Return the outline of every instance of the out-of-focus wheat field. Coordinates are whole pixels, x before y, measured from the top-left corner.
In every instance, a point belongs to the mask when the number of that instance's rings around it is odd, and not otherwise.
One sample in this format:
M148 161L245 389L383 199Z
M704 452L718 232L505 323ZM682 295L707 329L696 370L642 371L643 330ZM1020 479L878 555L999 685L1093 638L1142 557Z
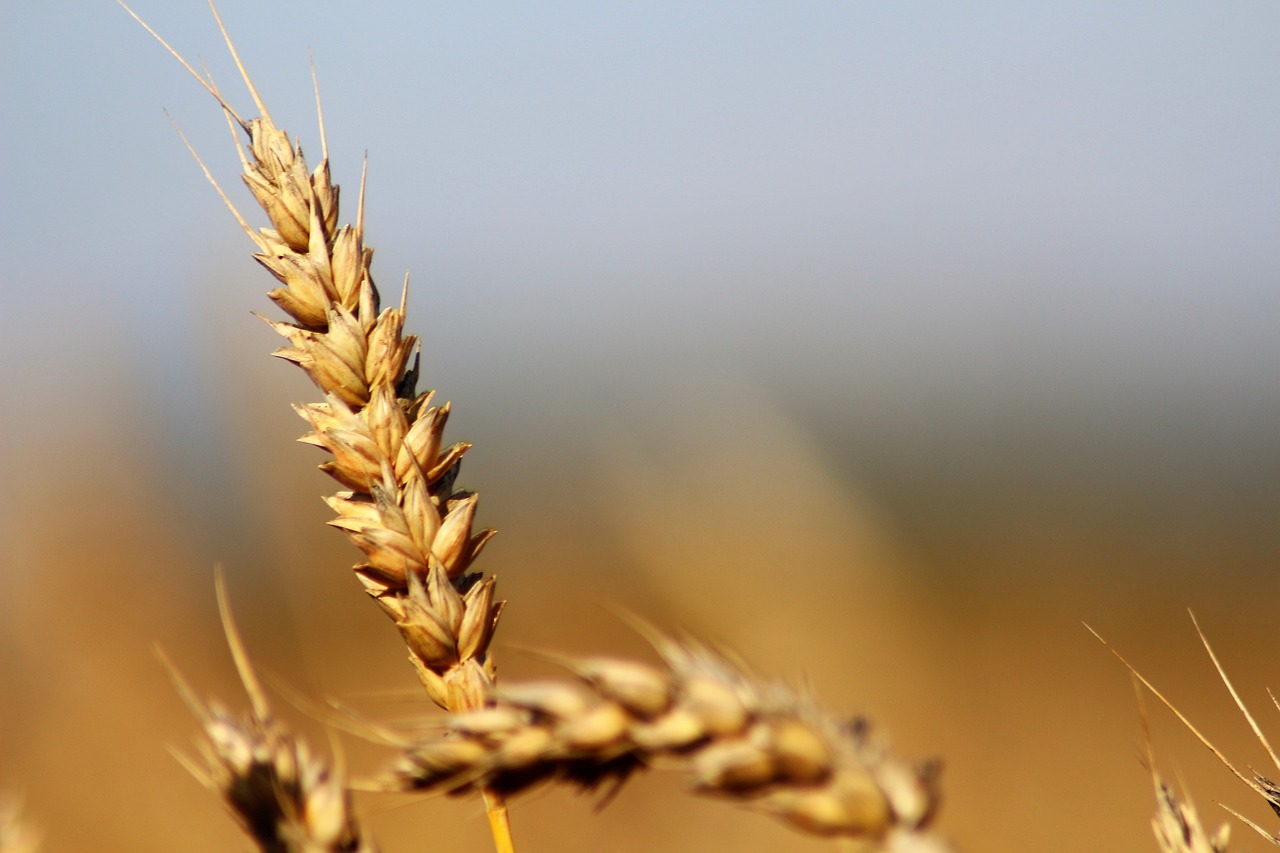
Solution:
M944 759L942 831L970 853L1151 851L1152 799L1135 696L1125 671L1082 626L1086 621L1125 653L1242 766L1268 764L1216 678L1185 612L1191 606L1264 727L1280 732L1264 688L1278 685L1280 513L1280 8L1272 4L358 4L225 1L222 12L278 120L318 156L307 56L315 54L336 178L352 218L363 155L369 153L366 230L388 298L410 269L408 330L424 336L423 384L455 402L450 436L474 442L461 483L482 493L480 520L501 530L481 561L509 602L497 640L502 679L549 674L526 649L646 655L616 609L724 642L765 674L809 684L829 708L871 715L903 756ZM289 404L315 396L300 372L266 355L279 341L250 311L271 312L268 275L165 119L166 108L254 222L227 130L210 98L113 3L66 2L1 7L3 300L0 318L0 789L20 793L49 850L214 851L248 848L224 813L166 750L190 750L195 727L151 651L160 644L203 693L244 706L214 608L213 566L224 565L236 614L259 668L302 696L338 699L383 722L430 715L393 629L349 576L356 552L325 523L327 482ZM514 805L520 851L829 849L762 816L686 794L681 778L653 773L597 813L591 799L545 790ZM480 804L463 800L361 797L359 808L385 850L490 850ZM1181 781L1214 825L1223 801L1275 830L1277 821L1163 710L1151 707L1154 748L1163 776ZM252 109L202 4L138 1L138 11L214 77L246 114ZM376 773L389 754L344 737L341 758L359 778ZM277 698L278 712L325 749L326 727Z

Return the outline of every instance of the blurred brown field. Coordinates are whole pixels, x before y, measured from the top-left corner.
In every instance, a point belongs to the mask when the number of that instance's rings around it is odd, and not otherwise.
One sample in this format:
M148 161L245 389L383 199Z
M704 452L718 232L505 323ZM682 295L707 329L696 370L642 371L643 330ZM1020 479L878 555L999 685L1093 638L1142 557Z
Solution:
M809 683L828 707L870 715L904 756L945 760L942 830L968 851L1154 850L1147 823L1153 806L1134 694L1124 670L1081 624L1086 621L1130 657L1242 766L1266 764L1201 651L1184 608L1192 605L1232 675L1265 724L1280 732L1262 688L1275 682L1269 644L1277 595L1274 531L1257 521L1274 513L1247 492L1237 524L1178 516L1169 498L1137 484L1122 494L1076 495L1081 473L1061 460L1040 459L1032 488L1018 472L973 483L967 497L941 467L936 494L904 463L897 491L860 482L811 422L740 378L687 376L670 386L661 412L584 409L486 424L462 480L483 493L482 521L502 529L482 561L510 602L497 642L502 678L547 674L527 649L644 655L647 649L617 615L618 608L725 643L765 674ZM23 488L8 508L0 646L0 785L23 794L29 819L44 830L47 850L209 851L248 848L225 813L165 750L189 750L195 726L151 651L160 644L201 692L236 708L244 705L218 625L212 590L213 561L224 563L237 617L260 669L306 697L338 699L374 719L404 723L431 717L392 628L348 575L354 553L339 534L324 527L326 480L311 468L317 454L290 441L302 432L286 401L308 399L309 386L286 365L267 360L270 334L248 318L209 332L217 379L205 389L223 418L200 440L179 436L124 373L90 392L91 428L80 396L45 400L50 417L12 433L5 475ZM544 790L516 803L513 818L520 850L827 849L763 817L684 793L681 778L657 773L638 779L598 814L591 798ZM359 807L385 849L482 850L489 844L479 803L468 800L364 796ZM1212 803L1224 801L1270 826L1275 820L1162 710L1149 702L1159 769L1185 786L1211 824L1225 818ZM324 726L277 697L277 709L319 747L336 743L355 776L372 775L390 756L379 747L345 736L332 741ZM467 407L490 408L459 386L453 438L474 438ZM885 461L863 460L893 486L893 461L940 451L908 442ZM965 464L1003 471L1011 461L990 448ZM1041 508L1018 513L1016 496ZM1070 510L1105 503L1108 513Z

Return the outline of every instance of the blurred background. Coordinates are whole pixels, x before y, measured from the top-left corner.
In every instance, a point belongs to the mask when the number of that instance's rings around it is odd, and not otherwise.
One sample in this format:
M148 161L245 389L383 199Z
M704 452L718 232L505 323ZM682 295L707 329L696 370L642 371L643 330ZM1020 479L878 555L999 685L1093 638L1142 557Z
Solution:
M1153 806L1135 697L1124 670L1081 625L1086 621L1137 663L1240 765L1267 765L1200 648L1185 608L1192 607L1243 693L1272 731L1280 510L1280 57L1275 3L723 3L369 4L224 0L221 10L278 121L319 156L307 55L314 52L335 172L352 218L363 155L370 155L366 228L385 295L411 270L409 329L425 336L424 383L455 403L450 436L475 442L461 481L482 493L481 522L502 529L481 562L510 602L497 643L504 678L547 674L522 648L646 655L611 606L725 642L765 673L809 682L829 708L871 714L903 756L945 759L943 831L968 851L1156 850L1147 825ZM269 278L161 111L167 109L254 224L225 122L197 84L112 2L0 4L3 164L0 461L0 789L21 793L49 851L245 849L238 831L165 749L189 750L195 726L151 652L159 643L203 692L244 707L215 615L213 565L225 565L235 610L259 667L307 696L340 698L380 721L428 714L394 631L348 573L356 552L325 524L327 482L289 404L316 396L302 373L266 355L279 341L250 311L270 313ZM828 850L763 817L686 795L678 778L651 774L597 814L588 799L548 790L514 806L520 850ZM478 802L366 797L359 806L385 850L489 850ZM1222 800L1274 829L1277 820L1160 709L1150 708L1157 762L1217 825ZM253 112L202 3L138 0L137 11L193 61L205 63L244 115ZM348 738L341 749L355 774L372 774L387 754ZM323 748L326 730L279 699L280 712Z

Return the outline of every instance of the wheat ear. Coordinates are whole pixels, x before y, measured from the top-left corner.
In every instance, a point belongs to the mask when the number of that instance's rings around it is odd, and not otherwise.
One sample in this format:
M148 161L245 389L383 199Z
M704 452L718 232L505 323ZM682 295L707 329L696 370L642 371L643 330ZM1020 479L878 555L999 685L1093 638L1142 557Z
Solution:
M344 531L366 557L354 570L364 587L400 627L426 691L439 706L456 711L481 704L495 672L487 651L503 602L494 600L494 580L468 571L494 530L472 531L478 495L454 489L462 458L470 444L443 445L450 404L433 405L433 392L417 394L417 337L403 334L405 305L383 309L369 268L374 250L364 245L362 201L354 225L338 226L339 187L332 183L322 127L322 160L309 171L301 147L275 126L219 19L218 24L261 116L241 120L209 81L190 68L248 137L248 145L240 151L244 180L273 226L254 231L214 181L215 187L259 250L254 256L281 284L267 294L293 321L268 323L290 343L273 354L303 368L325 396L325 402L294 407L312 429L299 440L326 450L332 457L319 467L346 488L326 500L338 515L330 524Z
M1134 678L1144 686L1235 776L1264 800L1273 811L1280 815L1280 788L1266 776L1255 771L1249 776L1239 769L1157 688L1092 628L1085 626L1126 667ZM1280 770L1280 759L1231 682L1194 615L1189 611L1193 625L1217 672L1249 726L1276 766ZM1160 835L1159 823L1163 821L1167 826L1176 826L1178 821L1162 816L1165 811L1189 811L1194 818L1194 808L1179 806L1165 787L1157 784L1157 798L1159 806L1157 817L1157 835ZM1269 833L1255 822L1223 803L1223 808L1275 846L1280 847L1280 835ZM1175 853L1181 853L1186 847L1173 847ZM1224 850L1227 836L1220 831ZM1213 853L1222 853L1220 849L1209 846ZM1280 708L1280 704L1272 694L1272 701ZM1200 848L1193 848L1196 853L1200 853Z
M157 650L180 695L202 724L205 738L199 745L205 766L179 754L178 758L206 787L222 798L236 819L264 853L375 853L377 846L363 833L353 813L342 770L333 770L313 754L306 743L288 734L275 720L257 676L252 668L230 610L221 572L216 581L218 605L230 650L253 711L248 716L236 717L218 705L202 703L172 663Z
M862 840L875 850L941 853L952 848L925 831L938 807L937 764L912 768L892 758L865 719L841 720L823 712L811 697L779 684L762 681L729 657L695 641L648 632L664 663L663 667L610 658L560 659L575 679L503 685L495 689L490 707L453 717L442 731L408 749L384 785L395 790L430 790L461 794L485 787L510 796L545 782L560 781L586 788L621 785L633 772L652 766L685 770L696 792L720 796L778 816L803 831Z
M398 307L383 308L370 269L373 250L363 243L363 178L355 225L339 225L339 188L332 182L321 121L321 162L309 171L300 146L275 125L214 8L218 26L260 116L241 119L215 87L125 6L212 94L249 141L239 150L245 183L270 220L271 228L252 229L201 163L201 167L258 249L254 257L280 284L267 295L292 318L290 322L267 322L290 343L273 354L303 368L325 396L325 402L294 407L312 428L300 441L326 450L332 457L319 467L345 488L326 500L337 516L330 524L344 531L366 558L354 570L366 590L399 628L419 678L433 702L454 712L482 707L496 673L488 648L504 603L495 599L494 579L469 570L494 530L472 531L478 495L454 487L468 443L443 443L450 404L434 405L433 392L417 393L417 338L403 333L407 281ZM504 805L494 796L485 797L500 853L512 849Z

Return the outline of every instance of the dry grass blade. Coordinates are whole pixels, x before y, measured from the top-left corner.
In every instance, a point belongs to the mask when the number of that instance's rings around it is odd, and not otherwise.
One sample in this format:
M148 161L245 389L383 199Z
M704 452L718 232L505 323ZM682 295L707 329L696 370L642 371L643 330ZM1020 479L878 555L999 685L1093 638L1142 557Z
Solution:
M812 699L780 684L763 682L723 655L693 641L653 635L666 667L608 658L563 659L577 679L498 686L490 707L452 718L446 731L409 749L387 785L396 790L430 790L461 794L483 786L510 795L555 780L587 789L622 785L631 774L653 765L684 770L697 792L723 797L772 814L807 832L863 840L876 850L949 850L948 845L926 832L938 806L935 763L912 768L893 758L864 719L840 720L822 711Z
M1263 799L1273 811L1280 815L1280 789L1266 776L1253 772L1251 776L1238 769L1177 707L1101 636L1086 624L1087 629L1128 669L1132 676L1156 696L1179 720L1227 769ZM1234 687L1192 612L1191 619L1199 637L1225 686L1253 732L1279 769L1280 763L1261 729ZM1157 817L1157 835L1161 819L1169 826L1176 826L1180 819L1185 825L1187 811L1194 820L1194 809L1189 805L1180 805L1166 787L1157 784L1157 797L1160 807ZM1270 833L1232 808L1221 806L1275 846L1280 846L1280 836ZM1168 811L1169 817L1161 817Z
M200 745L204 766L180 755L179 759L208 788L221 797L244 830L264 853L375 853L376 845L364 834L354 816L343 774L316 757L304 742L289 735L274 718L232 618L221 574L217 578L218 602L229 647L252 708L250 715L238 717L217 705L202 703L171 662L159 653L183 699L202 724L205 739Z

